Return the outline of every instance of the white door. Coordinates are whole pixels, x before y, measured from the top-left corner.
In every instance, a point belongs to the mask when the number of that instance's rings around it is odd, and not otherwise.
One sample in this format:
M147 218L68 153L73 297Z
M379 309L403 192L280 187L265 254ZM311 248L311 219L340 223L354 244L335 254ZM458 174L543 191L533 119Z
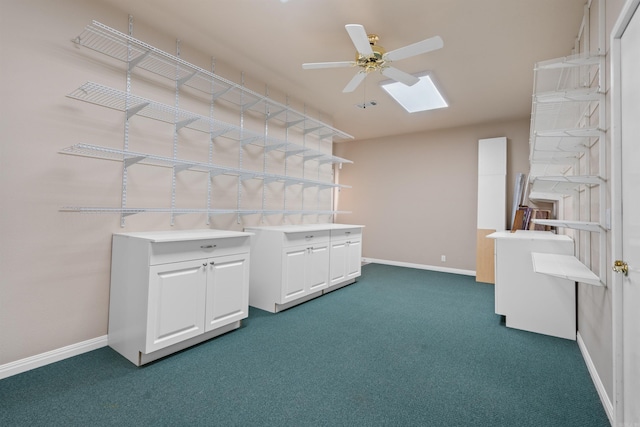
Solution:
M614 54L614 67L619 66L619 81L614 93L619 97L619 140L620 148L613 159L620 165L620 187L614 194L614 206L619 209L621 222L614 218L614 238L618 237L614 247L614 258L627 264L628 274L620 273L614 274L614 345L616 354L615 361L615 424L627 426L640 425L640 172L638 166L640 162L640 13L637 8L639 0L628 1L628 2L617 32L619 54Z
M330 261L329 254L329 243L321 243L309 248L309 251L307 255L307 263L305 273L306 288L311 292L315 292L327 288L329 280L329 265Z
M346 241L331 242L330 259L330 285L337 284L346 280L347 278L347 242Z
M205 330L209 331L248 317L248 293L249 265L246 253L226 256L213 258L208 260L207 275L206 306L206 319Z
M282 270L283 272L283 279L281 299L278 303L282 304L302 297L305 293L305 266L308 250L308 246L299 246L291 248L286 248L284 253Z
M147 329L145 353L149 353L192 337L202 334L204 330L206 267L205 269L206 260L199 260L157 265L152 266L150 270L149 295L147 313Z
M348 243L347 270L347 278L352 279L361 276L362 254L362 244L361 240L350 240Z

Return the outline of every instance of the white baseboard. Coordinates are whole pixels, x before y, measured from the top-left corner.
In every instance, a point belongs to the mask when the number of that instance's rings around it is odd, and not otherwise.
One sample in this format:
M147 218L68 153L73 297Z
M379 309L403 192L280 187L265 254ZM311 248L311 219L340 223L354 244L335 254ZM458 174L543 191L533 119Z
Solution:
M385 260L376 259L370 258L362 258L362 262L367 263L373 263L389 265L412 268L435 271L449 273L465 275L472 276L476 276L476 271L458 269L435 266L402 262Z
M578 330L577 337L577 342L591 377L610 422L613 426L614 413L613 415L613 404L609 397L596 369L586 346Z
M37 355L5 364L0 365L0 380L20 373L40 367L81 354L103 347L107 346L107 335L105 335L61 348Z

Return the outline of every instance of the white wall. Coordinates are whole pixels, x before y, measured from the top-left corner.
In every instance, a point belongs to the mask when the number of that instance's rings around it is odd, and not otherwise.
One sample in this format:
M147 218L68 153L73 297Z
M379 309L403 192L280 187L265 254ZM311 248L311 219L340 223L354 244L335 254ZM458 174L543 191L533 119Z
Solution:
M58 154L61 149L80 143L123 149L124 113L65 97L88 80L121 90L126 90L125 64L71 43L93 19L128 34L128 15L94 0L1 0L0 42L2 46L0 128L2 137L0 157L0 199L3 203L0 215L0 366L107 334L111 237L114 232L171 229L169 214L140 214L127 217L125 228L121 228L119 214L80 214L59 211L64 206L97 206L120 207L123 163ZM331 209L331 192L293 185L285 189L282 183L269 184L263 194L262 180L249 180L241 183L242 209L283 209L286 193L287 209ZM128 168L127 207L171 207L172 168L139 166ZM244 225L329 221L315 216L250 216L222 215L213 217L209 226L205 214L177 215L173 229L214 228L241 230ZM130 122L129 149L172 158L174 126L135 116ZM181 171L176 180L176 208L206 208L207 174ZM132 82L132 93L173 106L176 93L171 83L136 70ZM248 146L243 150L242 168L284 175L284 153L270 151L266 163L262 147ZM148 25L142 17L134 17L134 37L174 55L179 34L164 34L162 29ZM179 131L178 157L207 163L209 136L185 129ZM211 208L236 208L238 197L237 177L214 177ZM300 156L287 158L287 174L325 181L332 179L332 166L301 162ZM215 163L238 167L238 143L219 137L214 142ZM179 57L209 71L216 52L197 52L182 38ZM203 115L209 115L209 100L181 92L180 107ZM324 152L332 152L332 143L291 131L289 137ZM224 58L216 58L215 72L239 84L242 73L225 65ZM239 125L239 114L216 104L214 117ZM257 132L265 130L264 118L246 113L243 125ZM264 93L266 83L247 73L244 85L259 93ZM311 108L292 97L288 101L293 108L319 118ZM287 103L287 96L270 87L269 95L278 102ZM284 137L284 130L269 122L269 132Z
M611 410L614 402L613 367L612 299L611 286L603 287L596 287L580 284L578 288L578 329L589 357L594 364L596 385L604 389L608 401L606 407ZM610 38L612 29L624 4L623 0L592 0L589 16L590 32L588 36L592 52L596 52L600 42L598 32L604 22L604 44L601 53L606 55L607 68L604 72L606 88L606 111L607 123L610 123L610 97L611 77L608 69L610 62ZM582 258L590 260L594 269L599 272L599 251L598 236L591 236L581 232L579 246L577 250ZM598 200L597 189L591 191L591 202L589 206L582 206L581 215L585 218L591 217L593 221L600 221L598 208L602 202L610 208L610 179L607 179L607 200ZM611 271L607 266L612 265L611 252L611 232L599 233L606 241L607 251L604 274L607 283L611 284ZM610 169L611 139L610 125L606 125L606 166L605 177L609 178L613 175ZM595 163L598 159L598 152L592 149L591 157ZM600 4L604 1L604 21L600 17ZM586 245L590 242L590 248Z
M384 138L335 144L335 154L353 160L354 166L340 170L340 180L353 186L355 190L341 193L338 209L353 212L349 215L339 216L339 222L349 222L366 225L363 252L364 257L412 264L475 272L476 252L478 166L478 139L502 136L507 137L507 203L505 210L510 208L516 173L528 173L528 150L529 118L517 120ZM441 262L441 255L446 255L446 262Z

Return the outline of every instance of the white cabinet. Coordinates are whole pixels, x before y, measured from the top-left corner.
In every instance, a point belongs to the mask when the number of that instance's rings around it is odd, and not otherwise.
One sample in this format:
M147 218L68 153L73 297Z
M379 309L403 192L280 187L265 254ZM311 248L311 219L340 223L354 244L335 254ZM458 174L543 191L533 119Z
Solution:
M214 258L208 260L206 290L205 332L227 325L232 322L238 321L248 316L248 294L249 270L249 259L247 251L242 253ZM246 245L243 250L249 249Z
M487 139L479 139L478 144L478 182L477 205L477 230L476 253L476 282L495 283L494 265L492 257L494 249L492 240L486 239L486 235L498 231L505 230L506 218L506 204L507 140L506 136Z
M540 253L557 257L574 257L574 242L570 237L543 231L519 230L514 233L508 232L497 232L487 236L496 239L495 262L496 279L495 284L495 312L505 316L507 327L519 329L574 340L576 339L576 323L575 284L574 280L535 273L533 262L534 254Z
M283 251L283 292L280 300L283 304L297 299L308 294L320 291L328 286L329 248L328 238L312 236L308 239L308 243L301 246L289 247L285 247Z
M362 226L334 224L261 227L251 227L244 230L254 234L250 245L254 260L251 265L249 305L274 313L318 296L327 291L354 282L360 274Z
M141 349L143 353L151 353L162 348L199 335L204 332L204 317L206 289L204 284L206 280L206 274L199 260L157 265L149 267L149 275L145 341L145 345ZM117 314L118 308L114 300L111 313ZM112 286L118 286L115 282Z
M248 317L248 295L250 248L250 233L209 230L189 230L185 231L149 232L114 234L113 239L110 304L109 319L109 345L133 363L138 366L239 327L242 319Z
M330 264L330 278L329 287L335 287L348 283L361 275L362 232L362 228L358 228L337 229L331 231L331 244L330 253L331 257Z

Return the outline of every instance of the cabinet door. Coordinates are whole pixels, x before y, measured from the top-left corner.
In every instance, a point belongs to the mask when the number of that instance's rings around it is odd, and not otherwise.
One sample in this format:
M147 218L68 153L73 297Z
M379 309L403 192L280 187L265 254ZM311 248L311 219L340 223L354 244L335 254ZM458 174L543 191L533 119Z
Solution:
M347 244L346 274L348 280L349 279L357 278L361 275L362 255L362 244L361 240L350 240Z
M208 260L207 275L206 304L206 313L205 330L209 331L248 317L248 296L249 264L248 253L213 258Z
M305 270L305 286L308 291L313 292L324 289L328 286L329 276L329 243L320 243L310 247L308 252L306 255L307 258Z
M301 297L306 293L305 286L305 266L309 248L306 246L296 246L298 247L287 248L284 250L282 272L283 272L282 283L282 291L280 304L295 300Z
M147 308L147 327L145 353L149 353L184 340L198 335L204 332L205 299L206 271L202 260L157 265L150 267L148 307ZM139 308L144 311L144 306Z
M347 279L347 255L348 249L346 240L343 240L331 243L330 258L330 285L334 285L342 282Z

